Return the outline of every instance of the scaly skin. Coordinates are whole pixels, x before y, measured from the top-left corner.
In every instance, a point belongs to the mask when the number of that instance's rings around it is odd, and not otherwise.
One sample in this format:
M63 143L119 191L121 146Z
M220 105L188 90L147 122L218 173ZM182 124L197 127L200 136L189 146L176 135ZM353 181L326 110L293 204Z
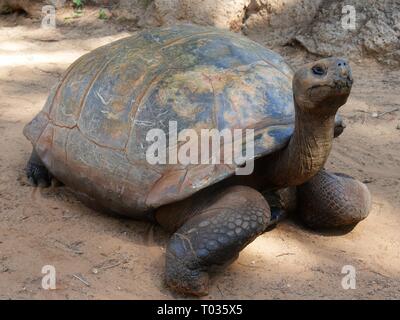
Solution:
M195 196L195 201L188 200L186 205L173 204L163 209L162 216L169 212L179 215L176 209L198 212L195 216L186 221L172 236L167 248L166 259L166 282L168 286L181 293L190 294L199 296L208 294L208 271L214 265L221 265L232 261L239 253L245 247L266 229L270 222L271 215L269 205L262 195L252 188L241 186L232 186L213 195L208 192L204 192Z
M322 169L320 172L306 183L297 187L298 203L298 213L305 224L312 228L334 228L352 226L356 224L367 217L371 207L371 196L366 186L362 183L347 175L330 173Z
M263 193L271 207L272 213L277 213L279 217L274 217L278 222L289 214L298 214L305 225L313 229L321 229L344 228L354 226L367 217L371 207L371 195L366 185L355 179L347 175L339 173L332 173L323 169L303 185L278 190L273 192L269 191Z

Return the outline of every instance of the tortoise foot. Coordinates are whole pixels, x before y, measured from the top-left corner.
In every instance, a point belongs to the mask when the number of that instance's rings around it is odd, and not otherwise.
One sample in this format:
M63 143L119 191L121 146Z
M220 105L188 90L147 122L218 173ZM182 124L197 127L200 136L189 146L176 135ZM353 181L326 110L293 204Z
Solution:
M181 260L179 256L176 255L178 251L182 249L179 244L180 240L172 240L170 246L166 259L166 273L165 278L167 286L177 292L183 294L198 296L204 296L208 294L209 284L209 278L208 273L204 270L194 261Z
M257 191L248 187L236 186L225 189L216 194L214 199L206 205L201 205L208 201L200 196L196 198L192 208L186 207L188 215L191 216L172 236L167 248L166 259L166 282L168 286L181 293L200 296L208 294L209 278L209 273L214 266L225 266L233 261L243 249L259 235L264 232L270 223L271 219L270 207L262 195ZM194 216L191 211L197 212Z

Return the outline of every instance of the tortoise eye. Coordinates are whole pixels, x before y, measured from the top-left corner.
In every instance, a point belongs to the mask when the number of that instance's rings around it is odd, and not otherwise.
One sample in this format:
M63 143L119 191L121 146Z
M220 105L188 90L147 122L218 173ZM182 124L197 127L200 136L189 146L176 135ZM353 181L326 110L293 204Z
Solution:
M325 69L323 67L319 65L316 65L312 67L312 70L313 74L318 75L320 76L325 74Z

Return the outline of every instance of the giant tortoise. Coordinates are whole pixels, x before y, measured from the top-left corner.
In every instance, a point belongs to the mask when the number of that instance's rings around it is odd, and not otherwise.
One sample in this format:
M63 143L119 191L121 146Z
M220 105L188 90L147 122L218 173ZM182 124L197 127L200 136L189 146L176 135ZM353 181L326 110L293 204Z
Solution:
M296 211L308 226L326 228L352 226L367 216L370 208L370 194L363 184L346 175L329 173L323 168L331 150L334 136L342 131L341 121L335 119L339 107L346 103L353 81L350 67L346 59L330 57L305 65L294 73L281 56L242 36L214 28L186 25L148 30L101 47L81 57L71 65L51 92L43 109L23 130L34 147L27 167L27 175L32 184L47 188L53 177L71 188L89 202L117 213L158 223L172 233L166 252L166 284L178 292L196 295L208 294L210 266L229 263L251 242L297 204ZM228 130L251 129L254 135L254 154L243 162L148 163L147 152L153 142L146 136L151 129L158 129L169 134L169 126L174 120L178 131L189 129L199 132L204 129ZM251 160L255 167L249 175L235 174ZM167 150L182 147L184 142L168 142Z

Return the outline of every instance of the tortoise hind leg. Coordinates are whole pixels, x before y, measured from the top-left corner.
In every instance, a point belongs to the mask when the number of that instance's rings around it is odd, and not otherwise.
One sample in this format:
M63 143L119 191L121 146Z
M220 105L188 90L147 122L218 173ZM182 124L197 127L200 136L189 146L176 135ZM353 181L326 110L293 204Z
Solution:
M367 188L364 184L345 174L336 174L330 173L322 169L320 172L306 183L297 188L298 202L298 212L301 218L306 225L313 228L329 228L353 226L368 216L371 206L371 196Z
M268 203L259 192L248 187L234 186L214 194L211 198L209 193L201 193L193 198L177 204L177 206L172 205L168 209L156 214L157 220L164 224L169 219L165 219L166 214L170 218L176 217L182 221L183 213L190 218L173 234L167 247L166 260L166 282L168 286L181 293L190 294L199 296L208 294L208 281L210 268L215 265L225 265L233 261L244 248L266 229L270 221L270 209ZM167 223L167 228L172 225Z
M26 174L29 181L33 186L37 186L45 188L50 186L51 184L51 175L37 154L35 150L33 150L30 158L27 164L26 169Z

